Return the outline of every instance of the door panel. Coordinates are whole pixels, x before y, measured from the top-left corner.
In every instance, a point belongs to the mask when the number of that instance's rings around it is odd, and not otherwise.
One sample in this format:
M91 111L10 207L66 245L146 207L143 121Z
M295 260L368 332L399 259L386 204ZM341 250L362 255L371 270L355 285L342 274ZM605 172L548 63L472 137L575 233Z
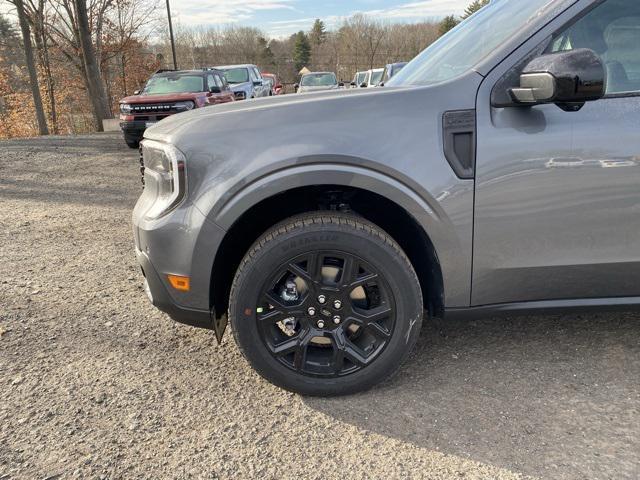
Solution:
M579 112L564 112L553 104L527 109L513 108L493 109L488 122L482 122L478 134L478 148L474 247L473 305L532 300L640 295L640 98L607 99L588 104Z
M489 106L490 91L501 77L488 75L479 92L477 109L478 127L472 304L476 305L554 299L640 296L640 102L637 66L640 59L640 42L624 41L640 32L640 4L633 0L607 0L559 33L550 44L552 51L591 47L608 65L609 94L619 95L586 104L579 112L565 112L553 104L526 108L493 108Z

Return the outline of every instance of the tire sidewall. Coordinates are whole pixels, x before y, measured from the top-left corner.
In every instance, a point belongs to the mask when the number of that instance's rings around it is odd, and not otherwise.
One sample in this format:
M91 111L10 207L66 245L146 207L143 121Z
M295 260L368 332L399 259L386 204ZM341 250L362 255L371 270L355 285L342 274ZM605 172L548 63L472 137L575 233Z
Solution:
M422 299L416 275L405 256L397 251L382 238L347 224L301 225L266 242L244 266L238 274L230 307L230 316L233 330L244 354L259 373L273 383L287 389L305 394L320 395L343 394L366 389L392 374L407 356L417 340L422 320ZM286 261L314 250L337 250L356 255L369 263L384 276L395 302L396 314L393 334L384 349L372 363L359 371L342 377L327 378L301 375L286 367L272 356L265 345L258 328L255 311L265 280Z

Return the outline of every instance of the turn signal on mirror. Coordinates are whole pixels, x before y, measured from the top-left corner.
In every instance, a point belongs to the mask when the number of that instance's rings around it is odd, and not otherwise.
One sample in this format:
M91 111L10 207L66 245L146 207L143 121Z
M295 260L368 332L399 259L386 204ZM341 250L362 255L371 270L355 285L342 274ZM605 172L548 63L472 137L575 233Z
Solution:
M187 292L190 290L190 278L185 276L173 275L166 275L172 287L178 291Z

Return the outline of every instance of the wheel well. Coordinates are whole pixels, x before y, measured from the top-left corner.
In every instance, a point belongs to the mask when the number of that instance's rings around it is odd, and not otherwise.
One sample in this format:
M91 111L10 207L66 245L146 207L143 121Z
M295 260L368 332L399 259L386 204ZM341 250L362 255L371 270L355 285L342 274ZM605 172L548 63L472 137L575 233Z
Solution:
M442 317L444 309L444 290L441 268L434 246L426 233L410 214L401 207L384 197L369 191L350 187L321 185L292 189L264 200L246 211L227 232L219 248L213 266L210 291L211 305L219 317L228 311L229 294L235 273L244 256L254 242L272 226L285 219L298 214L319 210L334 210L350 212L359 215L384 229L401 247L409 258L418 276L421 286L425 307L432 316Z

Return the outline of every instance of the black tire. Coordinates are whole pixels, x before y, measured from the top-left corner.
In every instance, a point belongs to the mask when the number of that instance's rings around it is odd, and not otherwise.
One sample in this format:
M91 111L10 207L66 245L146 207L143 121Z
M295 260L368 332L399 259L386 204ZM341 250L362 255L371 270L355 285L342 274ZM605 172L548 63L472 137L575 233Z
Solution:
M345 395L365 390L386 379L396 372L416 343L422 323L423 305L420 284L410 261L395 241L377 226L355 215L332 212L315 212L291 218L274 227L255 242L241 263L231 289L229 315L234 337L243 355L260 375L275 385L304 395L325 396ZM295 262L307 255L312 255L315 270L323 280L327 262L333 254L351 259L347 270L347 259L342 264L348 272L356 270L353 283L346 281L345 292L359 283L376 294L378 304L370 312L384 312L386 307L389 312L382 328L385 340L378 340L377 320L368 320L361 331L355 322L356 308L350 305L345 308L344 326L330 325L336 331L323 333L329 340L332 360L339 350L338 339L350 336L346 344L372 338L364 351L374 356L370 363L354 363L350 374L345 368L347 356L342 354L333 374L325 372L318 367L318 375L305 371L306 364L315 368L321 363L307 364L309 346L322 355L317 336L311 337L316 330L318 317L306 316L308 305L320 298L315 290L299 300L304 320L296 316L295 324L301 323L297 334L294 327L286 331L293 336L287 343L305 343L304 353L297 357L299 346L293 356L295 369L274 353L275 346L267 346L272 337L264 334L264 318L271 316L270 311L258 306L261 298L274 298L275 289L268 290L270 297L263 297L266 286L285 268L284 276L289 275L289 268L308 264ZM382 286L362 283L364 278L372 278ZM279 314L272 302L267 308ZM377 274L367 275L364 266ZM321 308L322 315L327 315L328 308ZM338 328L343 328L342 336L338 338ZM339 273L340 284L345 273ZM339 304L333 300L330 307ZM268 329L277 328L269 323ZM280 317L292 314L287 312Z
M135 139L125 139L125 141L129 148L134 149L138 149L140 144L139 140Z

